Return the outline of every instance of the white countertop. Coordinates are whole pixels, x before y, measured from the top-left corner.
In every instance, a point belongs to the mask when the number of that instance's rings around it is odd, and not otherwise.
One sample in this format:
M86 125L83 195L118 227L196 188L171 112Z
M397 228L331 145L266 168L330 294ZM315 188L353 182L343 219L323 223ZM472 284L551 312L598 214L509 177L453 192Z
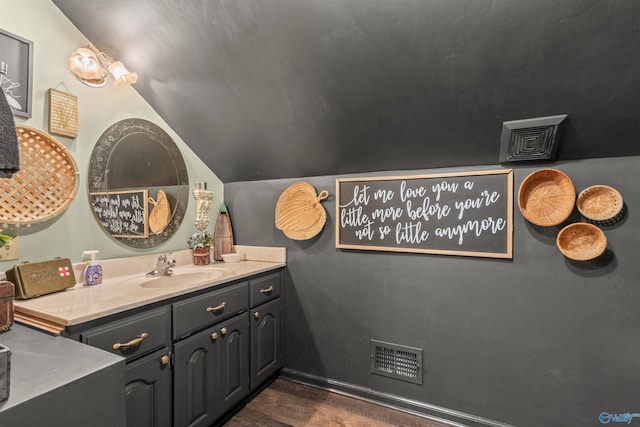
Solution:
M171 256L178 261L172 276L159 276L147 279L144 274L154 268L157 254L113 260L99 261L103 266L103 281L102 285L86 286L79 284L64 291L27 300L14 300L14 309L17 317L33 317L62 326L75 325L198 290L212 287L286 266L286 253L284 248L268 248L242 247L242 252L247 260L233 263L216 262L205 266L192 265L190 251L180 251ZM86 263L74 264L74 272L78 281L82 278L81 272Z

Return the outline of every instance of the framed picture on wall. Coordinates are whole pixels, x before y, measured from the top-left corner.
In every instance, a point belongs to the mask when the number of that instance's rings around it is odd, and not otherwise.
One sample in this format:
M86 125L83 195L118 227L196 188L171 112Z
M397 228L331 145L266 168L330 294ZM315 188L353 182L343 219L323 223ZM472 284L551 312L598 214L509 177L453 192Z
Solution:
M26 118L30 118L32 114L32 89L33 67L33 42L1 29L0 30L0 86L12 109L14 116Z

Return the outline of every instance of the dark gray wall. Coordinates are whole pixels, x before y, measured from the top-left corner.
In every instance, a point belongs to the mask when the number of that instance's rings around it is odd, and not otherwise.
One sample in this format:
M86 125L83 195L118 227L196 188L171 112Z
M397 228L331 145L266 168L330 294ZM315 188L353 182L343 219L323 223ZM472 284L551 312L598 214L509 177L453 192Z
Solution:
M638 157L564 162L551 165L570 175L578 192L592 184L608 184L621 191L628 211L623 222L605 229L609 249L597 262L569 263L555 247L556 228L536 228L525 222L516 205L514 209L514 259L506 260L343 250L334 248L335 203L332 197L323 203L328 215L325 229L315 239L300 242L289 240L274 225L274 209L280 193L296 179L225 184L225 199L229 207L237 244L285 246L288 252L288 278L285 289L285 364L288 368L519 426L597 426L600 412L621 413L638 411L640 333L638 242L640 238L640 220L637 215L640 198ZM420 386L369 374L369 339L376 339L424 349L424 384ZM335 191L335 176L305 178L319 190ZM536 168L531 166L515 168L515 193L525 177ZM409 173L436 172L420 170Z
M638 110L640 55L640 2L627 0L547 0L525 1L497 0L220 0L179 1L169 0L52 0L95 45L113 55L141 75L135 88L223 182L230 182L398 169L488 164L497 163L502 121L568 113L569 117L558 159L640 155Z

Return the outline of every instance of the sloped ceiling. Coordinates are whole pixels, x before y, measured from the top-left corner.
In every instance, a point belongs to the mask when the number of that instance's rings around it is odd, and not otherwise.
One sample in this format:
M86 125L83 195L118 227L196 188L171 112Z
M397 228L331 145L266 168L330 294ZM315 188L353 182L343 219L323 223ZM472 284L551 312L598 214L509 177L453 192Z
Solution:
M557 159L571 159L639 155L639 149L640 2L584 0L514 2L507 0L113 0L52 0L94 45L118 58L142 77L134 87L143 97L224 182L245 181L375 171L492 164L498 163L502 121L568 113Z

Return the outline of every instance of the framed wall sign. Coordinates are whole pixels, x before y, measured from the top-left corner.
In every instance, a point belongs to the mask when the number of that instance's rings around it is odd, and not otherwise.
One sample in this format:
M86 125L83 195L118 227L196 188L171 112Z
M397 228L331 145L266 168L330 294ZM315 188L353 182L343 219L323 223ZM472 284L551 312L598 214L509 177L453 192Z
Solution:
M501 258L512 258L513 170L489 170L473 172L424 175L336 179L336 247L343 249L371 250Z
M148 189L143 190L110 192L90 192L89 196L93 213L98 221L111 236L118 237L145 239L149 237L149 227L148 220L149 216L148 207L149 200L148 193Z
M49 91L49 132L56 135L60 135L75 138L78 134L78 101L75 95L52 88Z
M33 59L33 42L1 29L0 30L0 86L9 103L14 115L19 117L28 118L32 117L32 93Z

